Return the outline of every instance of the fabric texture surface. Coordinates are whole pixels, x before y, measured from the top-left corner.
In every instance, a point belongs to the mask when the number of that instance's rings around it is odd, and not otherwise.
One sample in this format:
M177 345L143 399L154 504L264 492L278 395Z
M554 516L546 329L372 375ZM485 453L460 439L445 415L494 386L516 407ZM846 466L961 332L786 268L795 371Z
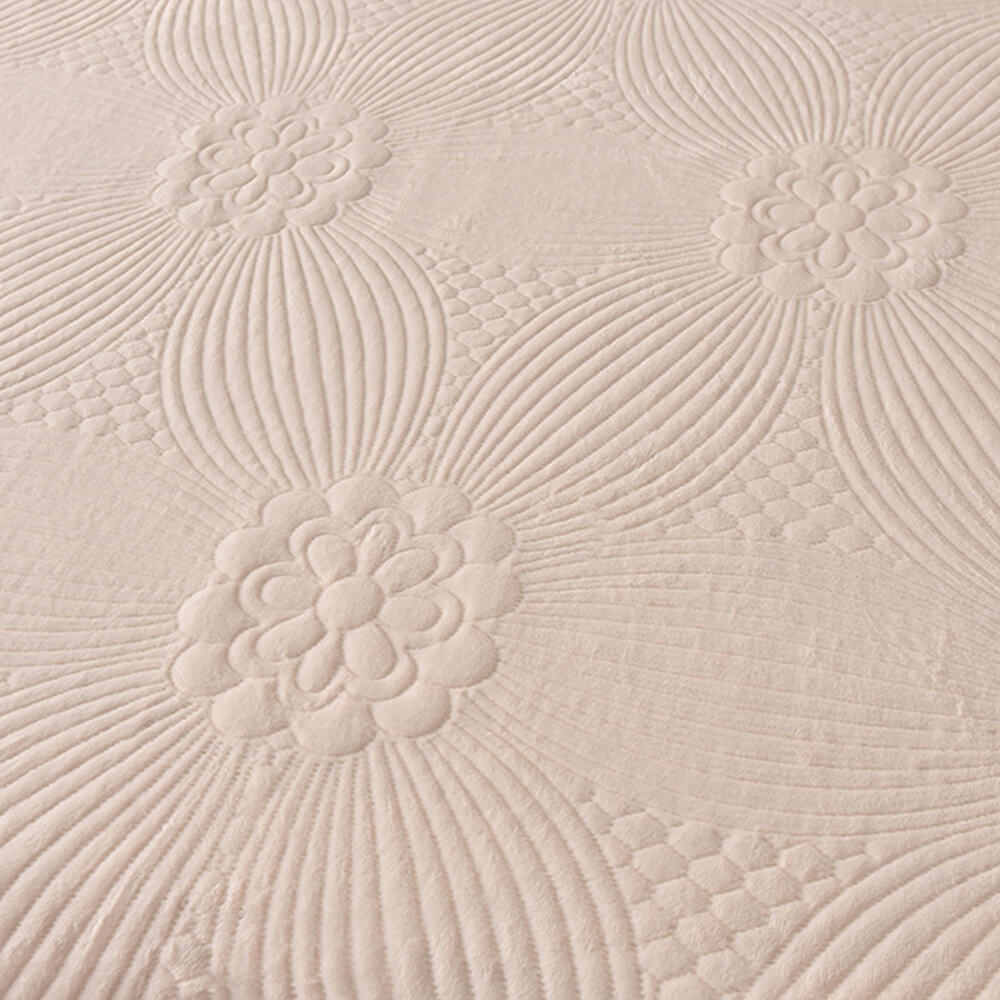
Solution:
M1000 997L1000 6L987 0L0 0L0 997L15 1000L984 1000Z

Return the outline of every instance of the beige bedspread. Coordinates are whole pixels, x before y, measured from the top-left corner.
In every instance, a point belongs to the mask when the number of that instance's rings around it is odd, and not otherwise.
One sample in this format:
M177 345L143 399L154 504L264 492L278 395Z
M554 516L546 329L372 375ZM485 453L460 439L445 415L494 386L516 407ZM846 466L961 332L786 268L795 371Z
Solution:
M24 1000L992 1000L1000 988L1000 6L982 0L0 0L0 998Z

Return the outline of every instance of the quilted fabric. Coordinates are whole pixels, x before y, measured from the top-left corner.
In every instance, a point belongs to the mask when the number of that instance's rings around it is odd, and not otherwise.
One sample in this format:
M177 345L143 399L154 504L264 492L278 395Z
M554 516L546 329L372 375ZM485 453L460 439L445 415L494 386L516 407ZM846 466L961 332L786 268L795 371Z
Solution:
M1000 997L1000 7L983 0L0 0L0 997L10 1000L984 1000Z

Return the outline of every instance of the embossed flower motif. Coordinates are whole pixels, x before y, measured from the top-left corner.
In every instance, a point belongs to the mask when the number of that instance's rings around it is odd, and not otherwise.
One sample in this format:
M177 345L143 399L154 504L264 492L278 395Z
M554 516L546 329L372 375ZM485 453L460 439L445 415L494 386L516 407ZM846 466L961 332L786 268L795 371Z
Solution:
M263 737L286 732L303 748L319 754L347 754L363 748L379 731L394 736L419 736L437 729L451 714L451 689L471 686L492 673L497 649L482 624L514 608L520 596L519 582L508 566L514 534L497 519L473 514L468 500L457 490L444 486L424 487L402 494L384 480L353 476L325 492L286 492L265 504L260 525L237 530L221 542L214 557L220 577L189 598L178 612L181 631L192 641L175 662L170 675L183 692L211 699L211 717L221 732L240 737Z
M243 235L257 237L275 233L287 226L319 225L333 220L344 203L358 199L369 191L371 182L365 171L388 162L389 150L379 142L387 130L379 120L359 117L354 107L345 102L333 102L310 107L295 97L276 97L257 105L242 104L218 110L210 123L191 128L181 137L189 150L164 161L157 171L162 179L152 194L155 203L176 213L181 222L200 230L230 224Z
M714 221L711 232L726 245L719 258L728 271L741 275L760 275L761 285L781 296L800 296L824 288L841 300L857 303L881 298L896 290L934 285L940 277L939 261L955 257L965 249L962 239L947 226L968 214L964 202L950 191L951 179L941 170L911 164L905 157L884 149L868 149L851 157L832 147L817 144L800 148L789 155L760 156L747 164L747 177L725 184L720 195L731 209Z
M947 576L995 592L1000 531L988 500L998 492L1000 394L996 351L1000 246L997 234L1000 158L1000 33L970 31L963 22L945 20L899 43L866 84L863 103L851 100L857 83L837 44L794 4L762 4L741 0L649 0L631 7L620 34L616 74L631 108L661 139L661 157L698 165L664 213L678 227L674 250L663 252L659 265L687 319L708 319L705 351L719 345L718 365L701 367L706 382L718 376L734 409L712 412L713 427L757 399L760 413L782 394L805 352L817 348L824 431L840 473L883 529L916 560ZM762 369L751 392L733 388L733 373ZM761 357L774 367L765 377ZM739 331L726 341L727 325Z
M0 314L0 399L27 395L150 322L171 322L196 286L234 289L240 297L267 273L286 293L269 295L269 331L299 326L302 314L321 314L343 289L397 281L410 287L418 266L401 242L431 247L440 212L406 225L400 210L409 200L424 205L413 168L447 146L448 154L484 148L481 126L497 113L573 72L605 28L610 12L605 0L545 0L543 15L531 4L511 10L508 0L483 0L472 7L416 4L345 46L349 18L343 0L150 0L143 15L122 25L144 65L127 83L113 74L81 74L38 64L39 51L58 49L136 5L136 0L93 2L68 0L58 5L16 3L8 15L0 11L0 51L15 55L25 70L3 76L1 202L12 196L31 209L0 219L4 307ZM393 166L380 168L388 156L380 121L390 125ZM467 200L477 181L467 175L456 195ZM440 308L420 290L421 308Z

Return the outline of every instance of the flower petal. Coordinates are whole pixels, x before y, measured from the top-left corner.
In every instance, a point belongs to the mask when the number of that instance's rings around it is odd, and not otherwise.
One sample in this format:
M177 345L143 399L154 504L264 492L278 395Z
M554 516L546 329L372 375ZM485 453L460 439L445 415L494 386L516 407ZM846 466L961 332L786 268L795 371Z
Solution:
M310 541L306 551L309 566L320 580L326 583L332 582L355 572L356 564L354 546L345 539L335 535L324 534Z
M447 689L419 679L401 694L391 699L372 703L371 708L372 716L378 728L393 736L402 737L417 737L437 730L449 718L451 711L451 698Z
M293 175L304 182L312 181L333 173L335 167L327 153L328 148L325 137L321 135L312 135L298 143L293 149L300 156L293 169ZM318 149L316 153L303 155L299 153L299 148L306 147L307 143Z
M431 629L441 616L441 610L435 602L427 598L411 595L389 596L379 614L379 619L392 629L396 629L406 632L422 632Z
M849 252L846 240L841 233L832 233L818 249L816 255L816 262L824 269L828 271L836 271L843 267L847 260Z
M828 237L828 231L815 223L811 222L784 233L778 240L778 244L782 252L797 254L818 248Z
M434 683L455 687L467 687L480 682L494 672L498 661L498 653L494 640L480 629L466 624L447 640L414 650L413 656L417 664L419 676Z
M833 193L827 184L813 177L806 176L795 180L792 185L792 193L805 204L815 209L821 208L834 200Z
M387 593L397 593L417 585L430 577L437 569L438 561L434 553L429 549L417 548L398 552L392 556L375 571L375 579Z
M400 505L413 519L417 533L440 532L445 531L467 515L471 510L471 505L467 497L456 487L448 485L433 485L419 488L408 493L401 499Z
M330 507L323 497L311 490L284 492L269 500L264 507L262 513L263 523L277 535L287 538L298 526L309 520L331 515Z
M715 220L711 227L711 233L719 239L728 243L747 244L756 244L767 233L766 229L752 218L748 212L744 211L726 212Z
M495 617L513 610L519 604L522 597L521 582L512 571L485 564L469 564L459 569L446 583L447 589L454 593L462 603L466 620L481 620Z
M926 257L938 260L946 260L959 256L965 249L965 241L955 233L935 227L921 238L912 241L908 248L912 256L917 258Z
M234 168L213 174L208 178L207 185L210 191L222 193L229 191L238 191L242 187L254 181L260 184L260 179L250 165L242 165ZM239 204L239 194L236 199ZM221 221L225 221L224 215Z
M417 670L415 661L410 653L402 653L396 657L396 662L388 674L381 678L367 677L351 672L347 673L344 680L344 689L353 696L366 702L376 702L397 697L410 687L417 678Z
M386 521L377 520L368 527L363 536L356 544L358 567L359 574L371 576L395 553L400 541L400 530L396 524Z
M327 586L317 602L316 611L321 621L332 631L354 628L368 622L378 614L383 602L383 592L368 575L356 575L349 577L345 577Z
M966 217L968 213L968 208L964 201L952 194L946 193L914 199L914 205L920 209L932 223L945 223L957 221Z
M378 509L395 507L399 501L399 496L395 489L382 478L376 477L354 476L338 482L325 493L332 514L350 524L354 524L368 514Z
M363 702L345 694L340 696L329 705L314 711L292 713L289 728L300 745L313 753L332 756L340 756L354 753L368 745L376 735L376 729L372 720L370 708Z
M862 150L854 155L853 160L864 167L871 177L892 180L909 166L909 160L894 147L874 146Z
M215 551L215 565L233 580L239 580L252 570L268 564L287 560L289 556L286 534L269 525L262 526L242 529L233 532L220 542Z
M236 685L242 678L228 667L226 656L228 647L223 644L196 643L183 651L170 667L170 677L179 689L187 694L199 696L216 695Z
M886 279L894 289L915 288L927 288L937 283L942 275L942 270L939 264L933 259L911 256L898 267L883 273Z
M865 225L874 232L891 237L896 234L905 232L911 226L911 221L908 215L895 205L887 205L875 209L867 214Z
M254 623L240 607L238 595L238 584L226 583L206 587L191 595L181 606L178 613L178 622L182 633L194 639L205 642L228 642Z
M249 211L241 211L229 216L229 220L236 231L244 236L255 238L271 235L281 232L286 226L284 208L265 203Z
M857 264L844 277L827 279L826 286L835 296L847 302L858 303L872 301L882 298L889 290L889 286L885 279L876 271Z
M284 610L302 610L313 603L318 593L318 584L312 576L304 574L296 575L279 573L270 577L262 583L260 594L261 599L266 605Z
M321 692L332 684L343 662L340 636L335 633L329 633L305 653L295 675L298 686L307 693Z
M305 204L298 207L286 207L283 212L286 219L292 226L310 226L323 225L333 220L340 210L344 201L349 199L331 184L324 184L323 189ZM356 193L352 197L360 197L370 186L370 182L361 176L357 184L351 185Z
M807 174L821 175L825 173L829 167L845 161L845 155L836 147L820 143L811 143L795 150L791 157L804 168Z
M773 194L775 189L771 177L754 175L747 177L742 177L728 182L721 188L720 195L724 201L732 205L749 210L759 201Z
M775 263L762 254L756 245L733 245L725 248L720 255L720 263L730 272L738 275L749 276L765 271Z
M842 169L832 178L830 185L832 192L839 201L845 202L851 200L858 191L861 183L855 170L847 169Z
M359 677L376 680L386 677L391 673L397 662L397 652L381 627L374 623L370 623L349 631L345 636L343 642L344 661L346 668Z
M449 535L460 543L466 560L470 562L498 562L514 551L515 535L511 528L497 519L486 516L479 516L462 521L449 529Z
M260 738L276 733L286 725L286 719L277 697L277 682L272 680L246 679L237 686L213 698L210 713L213 722L220 731L227 735L242 738Z
M797 261L777 264L761 276L761 282L764 287L775 294L788 298L792 298L806 295L823 287L823 280L812 274L803 263Z
M866 212L871 212L884 206L890 206L897 200L897 191L890 183L872 182L865 185L852 199L852 203Z
M266 660L279 661L297 658L304 654L326 634L326 630L313 612L309 610L268 628L258 637L255 646L256 653Z
M901 171L899 176L910 183L920 192L942 192L950 186L952 181L949 175L944 171L921 165L907 167Z
M313 107L312 112L325 129L336 130L349 123L357 120L358 114L357 108L350 102L343 100L335 100L324 102ZM378 135L384 135L384 125L378 131Z
M876 260L886 257L890 253L890 248L886 241L866 228L856 229L845 234L845 239L851 251L858 256L865 259Z
M177 208L176 215L179 222L193 229L198 230L220 226L229 221L229 217L220 200L203 198ZM165 207L175 207L170 204Z

